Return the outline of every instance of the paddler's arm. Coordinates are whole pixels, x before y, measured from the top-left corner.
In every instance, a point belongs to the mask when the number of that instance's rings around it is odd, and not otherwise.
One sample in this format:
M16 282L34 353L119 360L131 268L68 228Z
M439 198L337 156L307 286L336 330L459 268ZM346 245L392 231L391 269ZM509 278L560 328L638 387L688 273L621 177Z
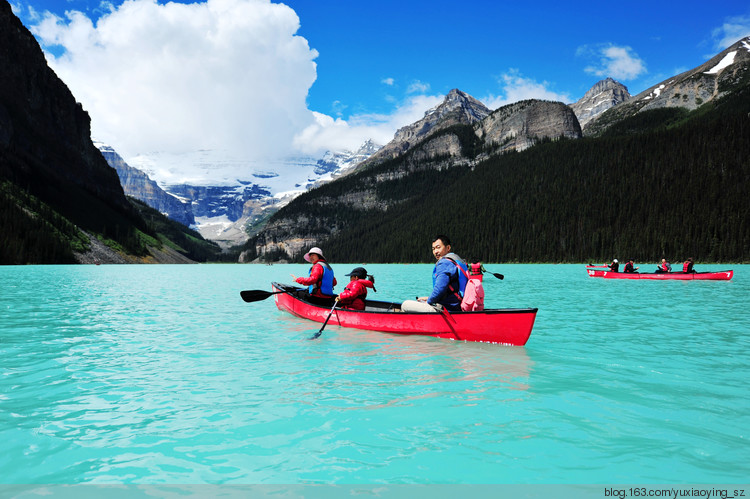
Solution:
M322 278L323 270L321 266L316 264L312 268L310 277L295 277L295 282L299 284L308 285L314 284Z
M435 281L435 284L432 292L427 299L427 304L434 304L439 302L445 296L449 289L450 279L451 276L450 269L447 265L453 265L452 263L444 264L442 262L438 262L438 266L439 266Z

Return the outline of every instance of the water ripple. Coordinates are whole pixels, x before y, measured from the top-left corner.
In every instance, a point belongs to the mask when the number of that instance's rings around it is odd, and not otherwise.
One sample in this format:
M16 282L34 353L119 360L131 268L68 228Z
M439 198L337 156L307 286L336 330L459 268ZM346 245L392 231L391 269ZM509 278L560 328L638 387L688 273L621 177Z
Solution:
M750 318L744 304L748 295L747 266L738 267L731 283L609 282L588 278L580 266L504 266L505 281L484 281L490 306L539 306L537 323L528 346L516 348L349 330L329 324L319 341L306 340L319 326L277 311L271 300L246 305L238 298L239 289L264 288L281 275L304 273L304 266L188 266L0 267L0 355L0 436L5 444L0 463L5 483L667 483L671 482L740 483L748 477L747 430L750 426L746 389L750 373ZM429 282L429 266L367 266L377 273L381 298L411 296Z

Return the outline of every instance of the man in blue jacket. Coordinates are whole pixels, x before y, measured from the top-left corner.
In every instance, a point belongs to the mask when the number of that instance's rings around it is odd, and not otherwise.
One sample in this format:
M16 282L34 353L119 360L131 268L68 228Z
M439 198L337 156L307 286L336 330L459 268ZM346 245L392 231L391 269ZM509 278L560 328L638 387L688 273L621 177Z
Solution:
M407 300L402 305L402 312L434 312L443 307L450 311L460 311L462 298L468 277L468 267L464 260L456 254L451 252L451 244L449 238L443 235L437 235L432 243L432 251L437 261L433 270L433 289L429 297L421 297L416 300Z

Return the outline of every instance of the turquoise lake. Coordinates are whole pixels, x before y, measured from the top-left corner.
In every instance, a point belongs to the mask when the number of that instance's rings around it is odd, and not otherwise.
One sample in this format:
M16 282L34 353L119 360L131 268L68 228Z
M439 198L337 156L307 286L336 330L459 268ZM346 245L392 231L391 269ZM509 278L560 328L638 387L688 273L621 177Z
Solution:
M0 484L468 484L747 483L750 470L750 265L696 265L697 271L735 269L733 281L616 281L588 278L583 265L486 265L489 271L505 274L504 281L485 276L486 305L491 308L539 307L538 317L527 346L515 347L351 330L329 324L318 341L307 340L321 326L278 311L272 299L245 304L238 294L243 289L270 289L270 281L291 282L290 274L305 275L307 265L192 265L0 266ZM376 299L399 301L429 292L432 265L366 265L376 277ZM346 273L358 264L333 264L342 291ZM656 265L639 263L643 271Z

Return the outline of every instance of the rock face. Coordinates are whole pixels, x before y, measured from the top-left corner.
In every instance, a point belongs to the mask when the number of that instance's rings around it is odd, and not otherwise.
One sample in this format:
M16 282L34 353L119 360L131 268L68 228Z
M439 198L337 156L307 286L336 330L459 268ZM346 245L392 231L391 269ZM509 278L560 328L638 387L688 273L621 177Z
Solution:
M484 141L487 146L494 146L501 152L511 149L521 151L530 147L538 140L544 138L581 138L581 127L572 109L563 103L537 100L527 100L508 105L500 108L484 119L476 128L477 135Z
M195 220L192 210L191 204L181 202L179 199L160 188L157 183L149 178L147 174L128 165L118 153L111 147L97 142L97 146L109 165L116 170L125 194L144 202L151 207L159 211L174 220L186 226L195 225Z
M420 141L440 130L459 124L467 124L471 125L487 117L492 112L486 106L474 98L458 89L454 89L449 92L442 103L436 107L427 111L422 119L397 131L392 141L387 144L360 166L370 165L397 157L408 150Z
M590 121L612 107L617 105L630 99L631 97L626 86L610 78L607 78L598 82L588 91L584 95L581 99L570 105L574 112L582 129Z
M90 118L65 85L49 67L36 40L13 13L8 2L0 2L0 177L5 177L21 185L28 185L33 192L59 207L66 206L64 185L72 185L83 189L114 208L129 213L133 211L128 202L114 170L110 168L90 138Z
M584 135L597 135L612 124L643 111L669 107L676 107L693 110L705 103L721 97L739 81L750 76L750 37L746 37L734 44L705 63L691 70L668 79L652 87L603 113L586 124L584 131Z
M382 148L368 160L360 164L357 169L401 156L419 145L418 151L414 152L414 160L421 161L440 156L447 156L464 163L467 158L462 158L461 143L456 135L437 133L456 125L472 125L478 138L495 153L511 149L521 151L529 147L542 138L578 138L582 136L581 128L574 112L563 103L537 100L528 100L507 105L493 112L476 99L454 88L439 106L428 111L423 119L398 130L393 140Z

